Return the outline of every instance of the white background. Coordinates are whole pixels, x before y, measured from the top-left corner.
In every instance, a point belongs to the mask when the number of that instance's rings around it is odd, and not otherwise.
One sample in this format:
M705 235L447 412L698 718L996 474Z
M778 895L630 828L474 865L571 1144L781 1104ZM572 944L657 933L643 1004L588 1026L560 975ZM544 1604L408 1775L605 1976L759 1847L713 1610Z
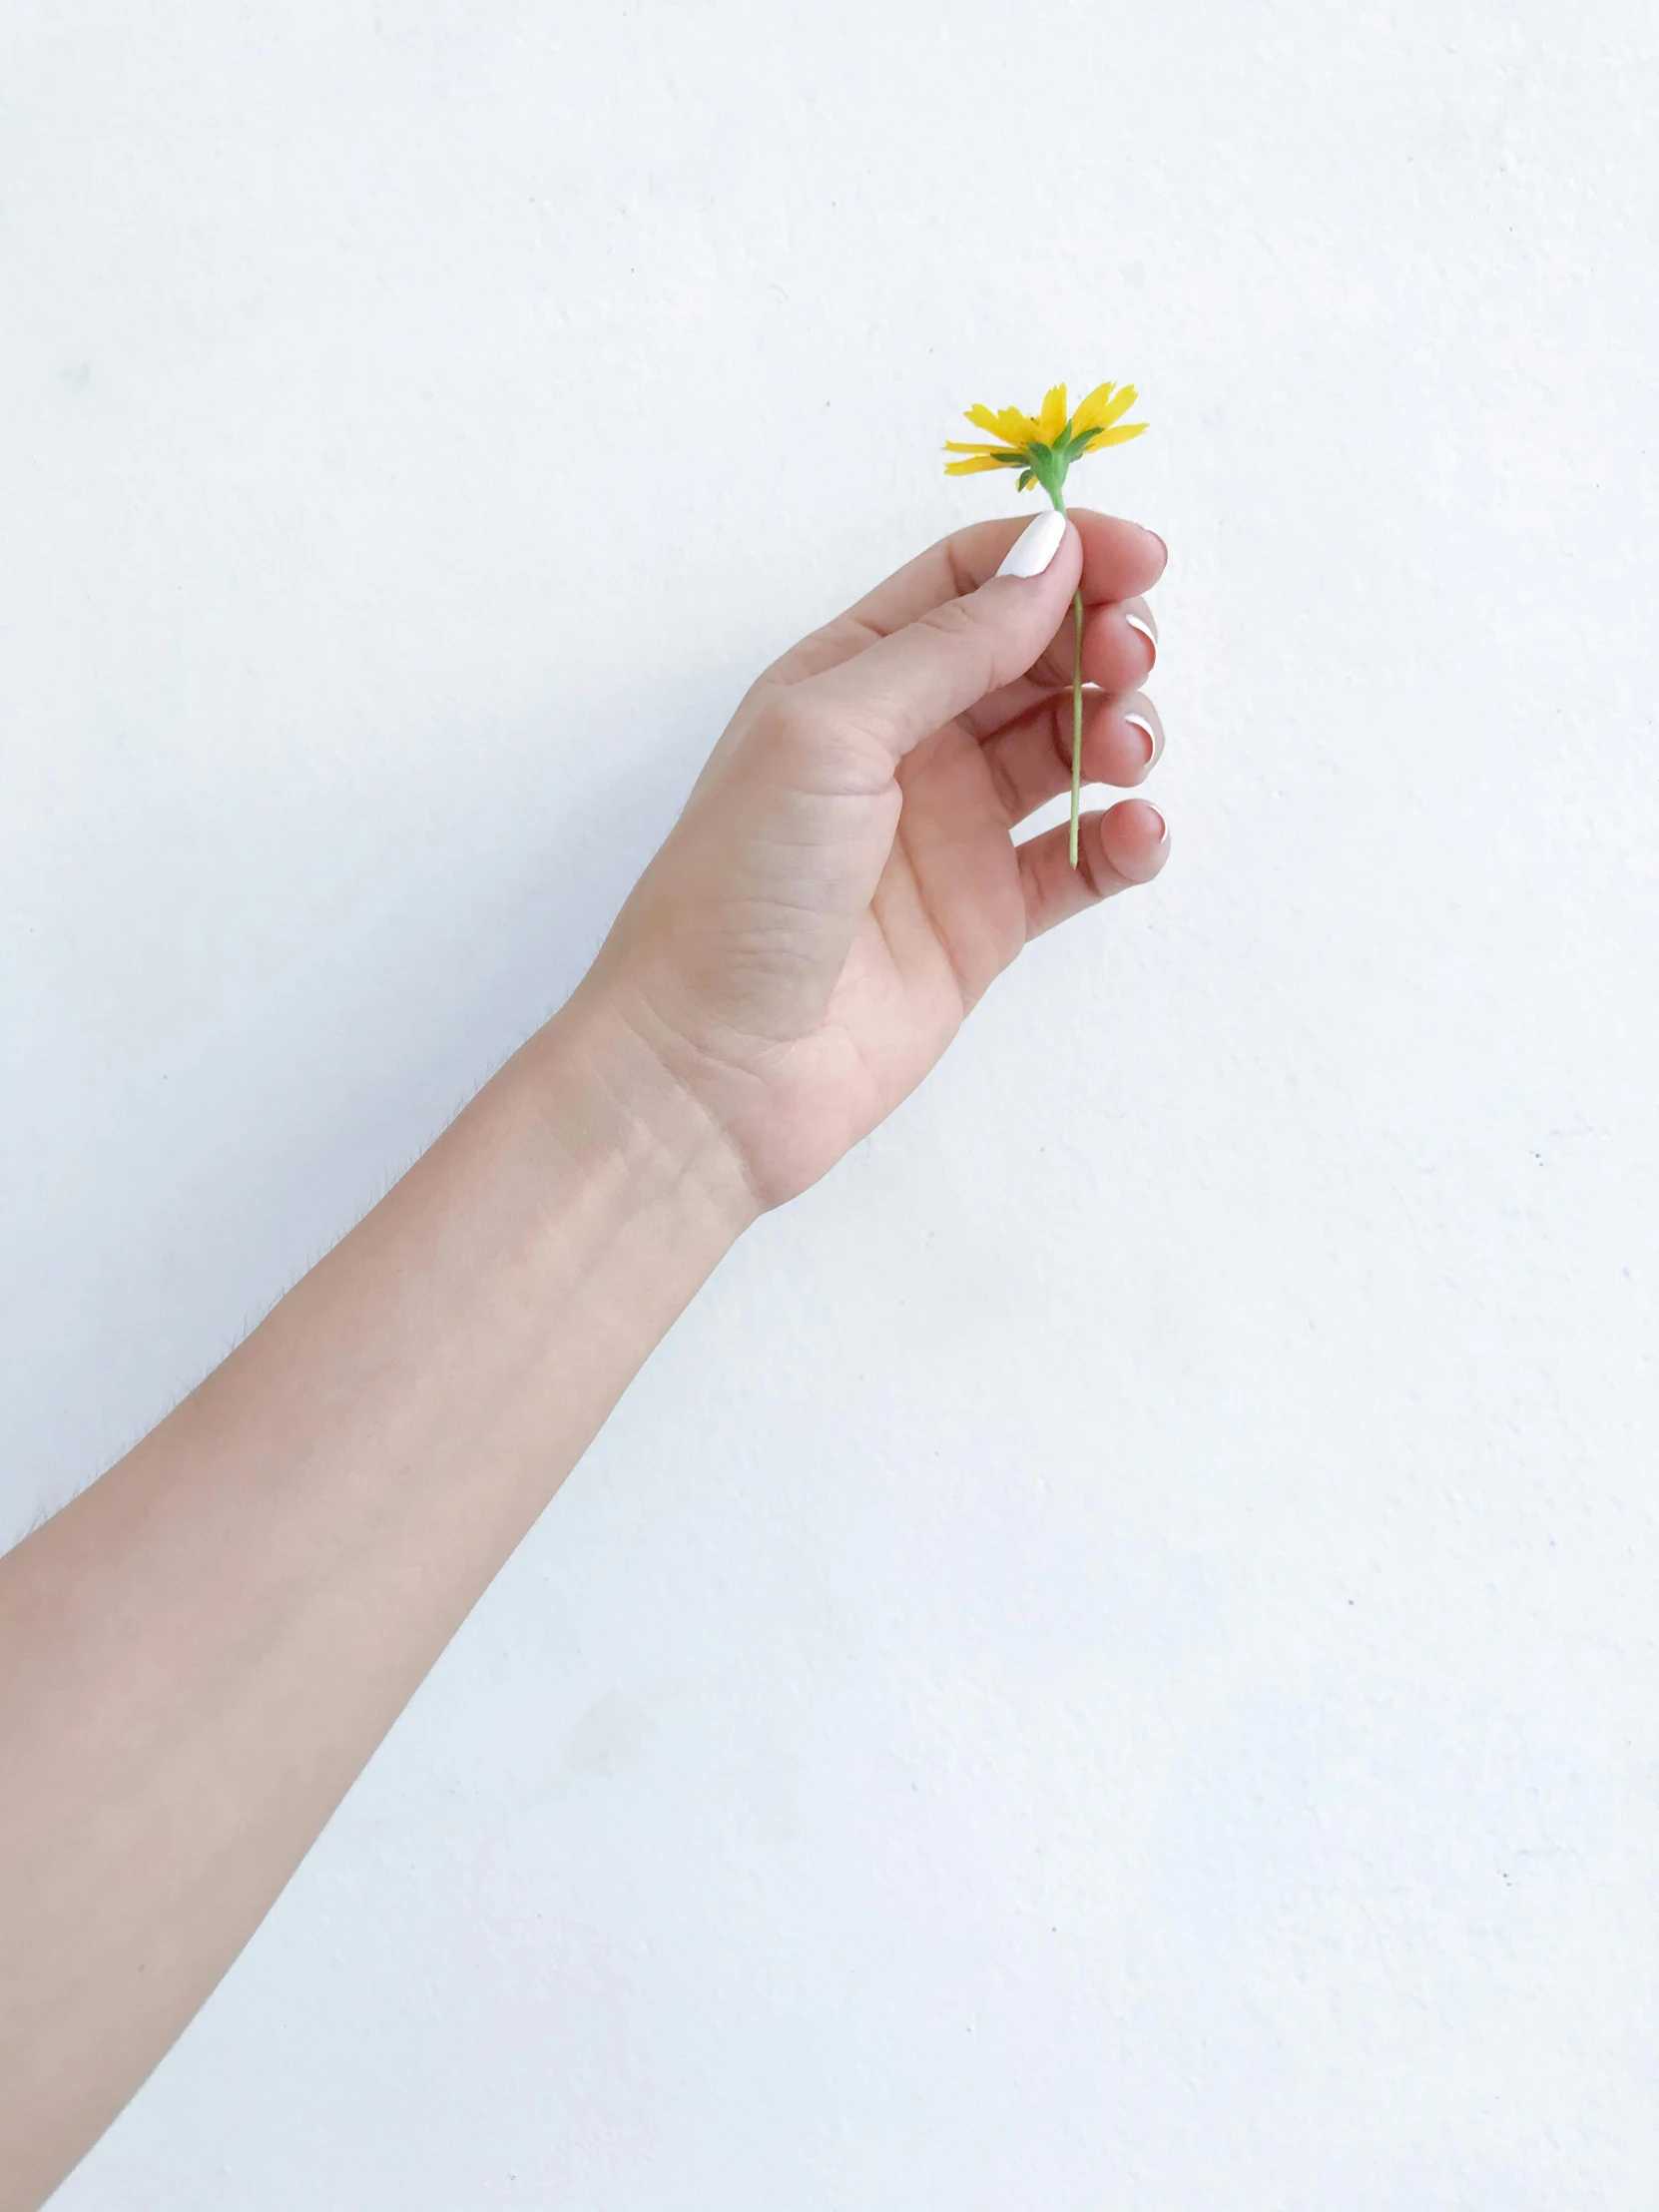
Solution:
M219 1994L57 2202L69 2212L1012 2211L1651 2212L1659 2164L1659 1521L1655 460L1659 32L1647 1L999 7L483 4L7 6L2 67L4 1530L17 1535L137 1437L359 1213L571 985L758 665L938 533L1012 504L1005 480L945 481L937 449L971 399L1032 404L1052 378L1136 380L1152 434L1089 465L1076 490L1161 530L1167 877L1041 945L1002 982L926 1088L825 1185L751 1236L686 1318L425 1687Z

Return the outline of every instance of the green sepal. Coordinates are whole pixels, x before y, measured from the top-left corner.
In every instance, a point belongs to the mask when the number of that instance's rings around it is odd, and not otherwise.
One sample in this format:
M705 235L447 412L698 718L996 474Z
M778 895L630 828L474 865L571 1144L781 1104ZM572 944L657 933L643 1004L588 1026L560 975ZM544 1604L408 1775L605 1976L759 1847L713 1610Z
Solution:
M1017 492L1023 492L1030 488L1036 481L1035 473L1027 466L1017 480L1016 488Z
M1064 482L1070 454L1060 443L1052 445L1036 442L1025 448L1025 460L1033 480L1042 486L1057 506L1061 504L1059 495Z

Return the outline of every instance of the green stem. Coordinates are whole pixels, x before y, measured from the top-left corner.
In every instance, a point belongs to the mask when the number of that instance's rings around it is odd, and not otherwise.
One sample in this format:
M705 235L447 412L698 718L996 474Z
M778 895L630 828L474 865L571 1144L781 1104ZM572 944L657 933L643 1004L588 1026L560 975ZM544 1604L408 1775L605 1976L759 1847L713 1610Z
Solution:
M1072 782L1069 838L1069 861L1074 870L1079 864L1079 849L1083 704L1082 695L1082 662L1084 605L1080 582L1073 601L1074 625ZM1067 513L1061 491L1066 469L1062 464L1057 470L1033 468L1056 510L1063 515Z
M1082 656L1084 617L1084 604L1080 583L1073 600L1074 628L1072 785L1069 836L1069 862L1074 869L1079 865L1079 841L1082 753ZM1047 486L1055 508L1063 515L1066 511L1058 486Z
M1074 597L1073 742L1069 857L1073 869L1079 865L1079 832L1082 754L1082 656L1084 617L1084 605L1080 585Z

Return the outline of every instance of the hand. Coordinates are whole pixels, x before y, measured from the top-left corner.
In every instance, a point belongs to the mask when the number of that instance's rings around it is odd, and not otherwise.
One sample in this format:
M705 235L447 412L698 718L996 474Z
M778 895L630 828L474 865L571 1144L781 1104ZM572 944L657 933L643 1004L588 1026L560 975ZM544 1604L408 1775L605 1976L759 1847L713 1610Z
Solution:
M766 671L744 699L665 843L624 906L588 978L728 1138L757 1202L774 1206L809 1186L893 1109L943 1053L969 1008L1034 935L1161 869L1168 837L1159 813L1139 801L1084 815L1079 868L1070 868L1064 825L1016 847L1012 828L1071 785L1073 597L1081 571L1084 606L1084 774L1090 781L1137 785L1162 749L1157 714L1137 691L1154 658L1142 593L1158 580L1167 559L1162 541L1136 524L1079 511L1040 576L995 575L1022 524L990 521L945 538Z

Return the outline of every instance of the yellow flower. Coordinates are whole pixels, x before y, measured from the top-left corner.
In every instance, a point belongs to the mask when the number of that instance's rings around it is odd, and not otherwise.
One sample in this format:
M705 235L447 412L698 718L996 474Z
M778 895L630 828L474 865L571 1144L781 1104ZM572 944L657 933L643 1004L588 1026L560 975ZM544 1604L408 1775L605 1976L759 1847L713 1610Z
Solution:
M1137 397L1135 386L1101 383L1068 416L1066 386L1051 387L1035 419L1010 406L996 413L981 403L966 410L966 420L990 434L995 442L946 441L945 452L964 457L945 462L946 473L961 475L1002 468L1018 468L1018 491L1040 482L1056 509L1064 513L1062 490L1070 463L1092 448L1123 442L1141 433L1148 425L1123 421ZM1084 601L1080 583L1073 596L1072 767L1069 862L1078 867L1082 771Z
M1062 506L1060 491L1070 464L1092 448L1123 442L1141 433L1148 425L1122 421L1137 397L1135 386L1107 382L1095 387L1068 417L1065 385L1051 387L1036 418L1010 406L997 413L980 403L965 411L968 422L990 433L997 443L946 441L945 452L967 456L945 462L946 473L962 475L1011 466L1021 471L1017 488L1023 490L1034 482L1041 483L1057 507Z

